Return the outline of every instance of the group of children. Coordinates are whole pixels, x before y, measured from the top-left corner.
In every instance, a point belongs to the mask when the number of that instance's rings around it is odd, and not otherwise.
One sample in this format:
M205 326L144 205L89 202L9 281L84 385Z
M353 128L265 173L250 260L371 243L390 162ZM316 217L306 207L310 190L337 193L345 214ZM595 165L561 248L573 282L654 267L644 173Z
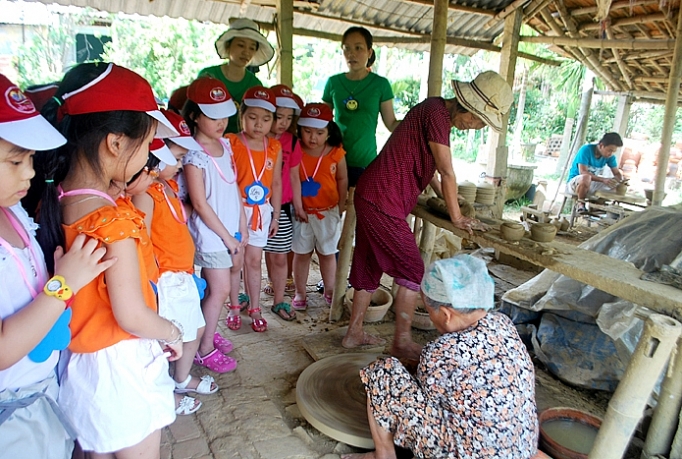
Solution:
M262 253L265 249L273 300L272 312L288 321L307 307L306 284L312 251L317 250L328 304L334 287L336 248L348 185L341 135L327 104L306 104L286 86L248 88L238 109L222 81L203 76L189 84L181 114L158 109L149 83L134 72L113 64L86 63L69 70L39 114L30 99L0 74L0 350L0 449L10 457L70 457L74 439L94 457L158 457L161 430L179 415L195 413L202 403L186 393L211 394L219 389L212 376L198 378L190 373L193 363L219 373L233 371L238 363L228 355L234 346L216 330L223 305L228 303L227 328L237 331L242 325L241 313L245 308L255 332L266 332L268 325L260 307ZM291 306L285 300L288 255L293 250L295 293ZM238 113L242 132L225 134L229 118ZM238 292L243 277L245 293Z

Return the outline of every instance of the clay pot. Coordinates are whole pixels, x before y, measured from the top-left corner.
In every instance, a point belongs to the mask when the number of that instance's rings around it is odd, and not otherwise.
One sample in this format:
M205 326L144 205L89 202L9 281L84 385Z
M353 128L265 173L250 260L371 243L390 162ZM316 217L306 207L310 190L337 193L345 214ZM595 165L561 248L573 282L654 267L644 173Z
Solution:
M550 223L535 223L531 228L531 239L537 242L551 242L554 238L556 234L557 230L556 226Z
M374 305L370 304L364 318L364 322L378 322L382 320L392 304L393 298L390 292L379 288L372 294L371 301ZM346 293L344 300L344 302L349 311L352 311L353 304L352 303L354 291L354 288L349 288Z
M616 186L615 190L616 194L622 196L626 194L628 187L626 184L620 183Z
M557 407L547 409L541 412L538 417L539 431L540 429L539 449L545 452L555 459L587 459L589 455L574 451L562 445L549 436L547 431L543 430L543 424L549 421L566 421L578 423L599 430L602 420L588 413L579 410L568 408Z
M570 222L564 217L560 220L561 224L560 231L567 231L570 227Z
M523 225L519 223L504 222L500 226L500 233L502 238L506 240L514 242L522 239L525 234L525 229Z

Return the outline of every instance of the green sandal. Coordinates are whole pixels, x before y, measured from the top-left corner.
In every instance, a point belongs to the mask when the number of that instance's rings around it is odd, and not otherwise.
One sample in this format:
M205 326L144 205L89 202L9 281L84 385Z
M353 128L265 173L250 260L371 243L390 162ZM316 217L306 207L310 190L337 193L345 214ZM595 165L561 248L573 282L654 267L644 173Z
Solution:
M286 321L291 321L296 319L296 313L291 310L289 303L283 302L272 306L271 311L277 315L281 318Z
M245 293L239 293L238 298L241 313L242 312L246 310L247 310L250 305L250 300L249 296Z

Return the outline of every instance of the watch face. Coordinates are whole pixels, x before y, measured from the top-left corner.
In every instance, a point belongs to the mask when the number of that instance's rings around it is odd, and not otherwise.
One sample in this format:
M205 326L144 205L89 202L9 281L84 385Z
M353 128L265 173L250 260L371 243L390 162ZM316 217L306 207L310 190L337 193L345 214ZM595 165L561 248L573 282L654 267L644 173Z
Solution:
M61 289L62 285L60 281L56 279L51 279L46 286L48 291L52 292L56 292Z

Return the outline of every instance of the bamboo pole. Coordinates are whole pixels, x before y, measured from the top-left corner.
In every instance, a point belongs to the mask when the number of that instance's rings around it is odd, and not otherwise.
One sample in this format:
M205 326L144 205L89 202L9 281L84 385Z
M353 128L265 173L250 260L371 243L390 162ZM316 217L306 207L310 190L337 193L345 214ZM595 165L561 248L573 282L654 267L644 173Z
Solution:
M278 78L280 83L292 87L293 85L293 5L293 0L276 0L277 16L277 22L279 45Z
M611 50L616 61L619 70L627 86L631 91L634 87L629 75L629 71L624 63L620 57L619 52L617 49L612 48ZM606 31L608 39L613 39L614 36L611 27L608 27Z
M347 282L351 260L356 222L356 214L354 206L354 198L355 186L349 189L347 197L345 217L343 223L342 231L339 243L339 255L337 263L336 277L330 310L330 322L338 321L343 314L343 301L347 287Z
M484 29L487 29L495 25L518 9L518 8L523 6L529 0L514 0L514 1L497 14L484 25Z
M449 10L458 11L480 15L489 16L495 16L495 11L486 9L479 8L453 3L449 3L448 8ZM406 2L418 4L426 6L434 6L434 2L427 0L403 0Z
M528 23L532 19L539 13L545 9L553 0L532 0L524 9L524 15L523 24Z
M682 14L679 14L676 32L676 42L673 63L670 72L670 79L668 84L663 127L662 134L661 147L658 154L656 179L652 202L653 205L661 205L665 192L665 181L670 152L672 134L674 129L676 114L678 107L679 88L682 80Z
M652 23L666 21L670 19L665 13L655 13L655 14L636 16L617 19L611 19L611 26L619 26ZM600 30L601 25L599 23L589 22L587 23L583 23L578 25L579 32Z
M605 49L613 48L618 49L641 50L651 51L652 50L673 50L675 45L675 40L669 39L660 40L624 39L609 40L601 39L562 37L534 36L521 36L519 41L530 43L552 44L553 45L573 47L578 48Z
M671 352L682 330L682 325L670 317L659 314L652 314L645 323L644 329L623 376L614 394L609 403L606 415L595 440L594 446L588 456L589 459L620 459L625 451L659 376L667 363Z
M627 1L613 2L610 7L610 11L634 7L651 5L660 3L658 0L643 0L631 2L628 0ZM595 5L594 7L589 7L577 8L570 10L570 15L574 17L576 16L592 14L596 13L598 9Z

